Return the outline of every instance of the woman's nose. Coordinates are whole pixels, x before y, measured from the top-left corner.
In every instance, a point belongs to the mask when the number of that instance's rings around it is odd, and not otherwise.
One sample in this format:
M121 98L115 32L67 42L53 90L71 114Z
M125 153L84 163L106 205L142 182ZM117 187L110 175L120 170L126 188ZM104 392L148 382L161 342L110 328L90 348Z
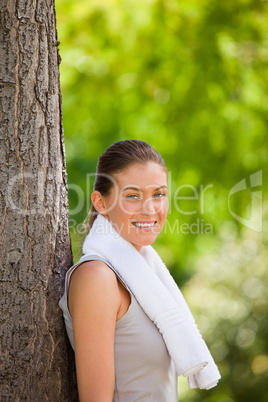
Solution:
M153 202L152 198L147 198L146 200L145 198L142 206L143 207L142 210L143 213L150 214L155 213L156 207L155 209L154 200Z

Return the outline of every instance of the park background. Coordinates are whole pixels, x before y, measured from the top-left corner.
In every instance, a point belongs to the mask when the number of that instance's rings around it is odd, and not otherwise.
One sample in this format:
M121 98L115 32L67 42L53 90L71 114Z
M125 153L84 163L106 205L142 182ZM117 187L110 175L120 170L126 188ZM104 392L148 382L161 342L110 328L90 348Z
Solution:
M268 272L267 267L267 171L268 149L267 133L268 111L268 5L266 1L166 0L76 0L56 0L57 25L60 53L62 60L60 69L69 193L71 235L75 262L79 257L83 237L82 224L87 214L98 156L114 142L126 139L138 139L148 142L161 153L169 171L169 192L170 208L165 229L154 245L182 290L220 370L222 379L216 388L208 391L188 390L187 380L179 378L179 401L204 402L263 402L268 400L267 374L268 370L267 303ZM262 228L250 220L252 194L263 197L262 208L263 224ZM230 196L231 189L244 178L248 187ZM250 176L257 173L259 180L255 188L250 189ZM234 214L251 223L252 228L235 219Z

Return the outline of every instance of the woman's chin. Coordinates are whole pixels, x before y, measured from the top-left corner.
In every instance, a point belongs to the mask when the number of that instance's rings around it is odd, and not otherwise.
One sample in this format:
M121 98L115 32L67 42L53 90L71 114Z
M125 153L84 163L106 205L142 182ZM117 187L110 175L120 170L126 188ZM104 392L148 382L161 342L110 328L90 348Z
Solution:
M155 241L157 237L157 236L153 235L155 236L147 236L147 238L137 240L135 243L135 240L132 244L140 248L144 246L148 246L153 244Z

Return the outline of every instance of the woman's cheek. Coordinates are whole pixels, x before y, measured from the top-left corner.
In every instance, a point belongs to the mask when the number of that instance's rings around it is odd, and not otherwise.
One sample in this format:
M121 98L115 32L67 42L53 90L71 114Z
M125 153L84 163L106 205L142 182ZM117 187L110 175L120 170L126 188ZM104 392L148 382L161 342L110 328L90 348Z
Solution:
M136 212L138 211L140 207L139 206L139 202L133 202L123 199L121 202L121 207L123 212L125 213L129 213Z
M165 203L164 205L165 209L165 213L167 217L167 215L169 206L169 202L168 198L165 198Z
M169 207L168 199L166 198L164 198L160 200L159 199L156 205L155 204L155 208L156 212L162 215L166 216L168 211L168 205Z

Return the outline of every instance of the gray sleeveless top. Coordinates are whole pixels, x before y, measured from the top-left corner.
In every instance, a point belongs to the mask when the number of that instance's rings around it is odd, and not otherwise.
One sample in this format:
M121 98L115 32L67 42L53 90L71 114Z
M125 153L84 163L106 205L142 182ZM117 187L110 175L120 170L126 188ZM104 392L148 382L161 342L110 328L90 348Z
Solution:
M150 402L178 402L177 387L177 377L174 364L169 355L162 337L157 328L144 312L133 295L130 290L121 278L115 273L118 279L126 288L129 292L131 297L131 303L128 310L116 323L114 348L115 362L115 385L113 398L113 402L134 402L139 401ZM72 319L69 311L67 302L69 285L71 275L75 268L83 262L91 260L100 260L104 262L114 271L113 268L107 261L96 255L82 257L79 262L69 269L66 275L65 282L65 292L59 303L60 308L62 309L68 336L71 344L74 350Z

